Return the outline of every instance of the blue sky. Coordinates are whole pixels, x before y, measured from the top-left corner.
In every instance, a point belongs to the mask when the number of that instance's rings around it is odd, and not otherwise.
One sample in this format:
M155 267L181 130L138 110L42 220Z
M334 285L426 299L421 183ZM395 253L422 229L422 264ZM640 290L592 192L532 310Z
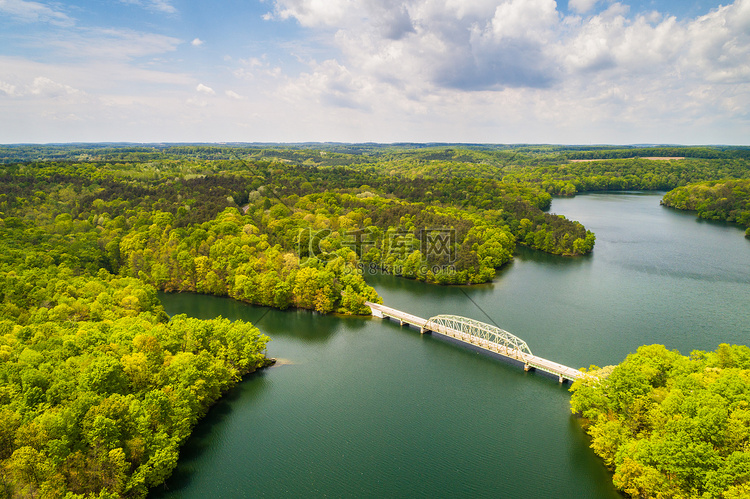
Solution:
M243 1L145 0L55 1L0 0L0 143L94 141L165 142L273 141L563 143L578 144L615 143L750 144L750 0L722 4L710 1L510 0L254 0Z

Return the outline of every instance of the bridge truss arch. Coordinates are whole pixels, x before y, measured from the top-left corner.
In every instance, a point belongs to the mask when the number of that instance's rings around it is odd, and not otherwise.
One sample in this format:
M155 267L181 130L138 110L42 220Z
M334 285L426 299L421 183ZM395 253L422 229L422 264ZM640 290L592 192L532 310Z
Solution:
M534 357L526 342L520 338L498 327L468 318L460 316L450 315L439 315L430 318L426 326L429 329L440 332L440 326L468 335L480 341L484 341L496 344L504 351L506 355L525 360L528 357Z

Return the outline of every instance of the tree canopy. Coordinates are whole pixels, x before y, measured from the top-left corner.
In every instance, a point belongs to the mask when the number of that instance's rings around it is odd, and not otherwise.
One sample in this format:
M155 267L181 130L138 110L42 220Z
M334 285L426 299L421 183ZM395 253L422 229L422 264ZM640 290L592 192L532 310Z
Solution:
M150 145L80 144L0 146L0 497L141 497L172 473L180 447L209 406L244 375L266 364L267 339L251 324L219 318L209 321L167 316L157 298L157 290L206 293L277 308L298 307L322 313L370 314L364 302L381 300L365 279L368 272L383 272L440 285L488 283L521 245L553 254L575 257L592 252L596 237L580 223L549 212L553 196L594 190L673 189L663 200L669 206L697 211L700 216L750 225L748 148L586 148L542 145L496 146L453 144ZM659 347L644 347L605 377L605 372L574 385L573 409L584 416L596 450L615 471L616 484L633 495L671 497L744 497L747 490L747 348L723 346L714 353L696 353L688 359Z
M693 351L688 358L661 345L642 346L619 365L602 370L592 366L589 376L573 383L571 402L573 412L580 415L591 440L591 446L614 473L613 480L615 485L630 496L640 498L711 498L738 499L750 496L750 348L745 346L721 344L715 352Z
M246 374L266 364L265 347L267 340L253 325L219 318L205 321L179 316L170 318L164 313L154 288L137 279L114 276L101 269L96 275L76 275L65 263L43 267L0 266L0 497L145 497L148 488L164 482L176 464L179 448L211 404Z
M710 181L697 183L677 188L667 193L662 200L664 205L678 209L696 211L699 217L714 220L724 220L737 223L746 227L746 236L750 238L750 179L733 179L722 181Z

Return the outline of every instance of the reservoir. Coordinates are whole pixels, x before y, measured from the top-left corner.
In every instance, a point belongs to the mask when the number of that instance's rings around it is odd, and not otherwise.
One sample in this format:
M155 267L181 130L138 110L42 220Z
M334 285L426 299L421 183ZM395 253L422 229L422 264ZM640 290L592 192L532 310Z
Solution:
M268 354L279 359L278 365L247 377L209 412L184 447L174 476L149 496L154 498L259 497L389 497L618 498L609 473L589 448L587 439L569 408L569 386L541 373L535 373L389 321L373 318L327 316L305 311L282 311L246 305L229 299L187 294L160 294L167 313L206 318L220 316L253 322L270 338ZM534 354L573 367L616 364L641 345L659 343L688 355L692 350L714 350L719 343L748 344L750 339L750 242L736 225L698 220L694 215L659 206L662 193L590 194L552 201L552 211L581 222L598 236L593 254L579 258L557 257L521 248L491 284L467 287L441 287L389 276L367 276L386 304L425 318L440 314L461 315L499 326L526 341Z

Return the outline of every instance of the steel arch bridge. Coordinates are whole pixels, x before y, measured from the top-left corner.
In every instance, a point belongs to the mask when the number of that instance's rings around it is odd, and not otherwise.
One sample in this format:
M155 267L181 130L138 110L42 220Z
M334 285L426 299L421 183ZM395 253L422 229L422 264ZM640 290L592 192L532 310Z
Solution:
M477 339L479 344L484 342L486 347L494 347L504 350L505 355L525 360L534 356L524 340L498 327L465 317L452 315L440 315L430 318L425 326L429 329L450 334L451 330ZM448 329L440 331L440 326Z
M373 316L398 320L401 325L407 324L418 328L421 333L435 332L495 353L502 356L522 362L525 370L540 370L557 376L560 383L566 380L573 382L587 375L582 371L533 355L525 341L502 329L471 319L459 316L449 315L441 315L435 316L428 320L384 305L367 301L366 305L371 308Z

